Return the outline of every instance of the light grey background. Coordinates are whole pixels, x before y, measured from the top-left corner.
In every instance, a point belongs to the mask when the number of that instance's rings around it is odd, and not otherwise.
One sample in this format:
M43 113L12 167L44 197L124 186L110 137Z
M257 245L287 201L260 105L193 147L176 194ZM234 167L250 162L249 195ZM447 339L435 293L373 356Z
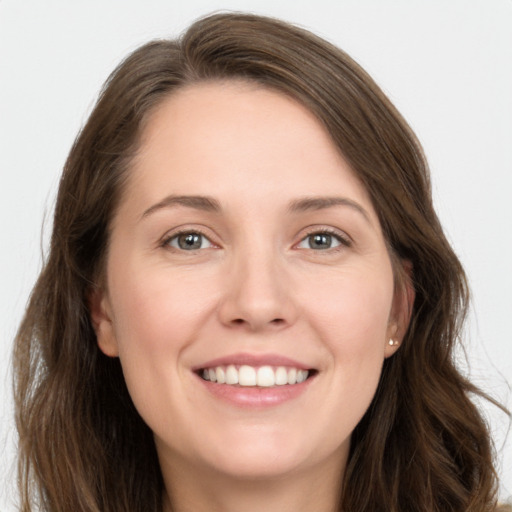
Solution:
M101 84L123 56L149 39L176 35L197 17L219 9L246 10L280 17L301 24L342 47L370 72L410 123L424 145L432 170L435 202L447 232L469 275L473 294L473 308L466 335L471 377L479 385L511 408L510 385L512 378L512 233L512 0L302 0L243 0L123 1L89 0L81 2L29 0L0 0L0 221L1 225L0 344L0 511L15 511L14 449L15 441L12 413L10 359L12 340L34 281L41 266L41 248L45 249L51 225L51 213L61 167L75 136L91 108ZM504 440L508 425L507 418L493 407L485 406L500 456L503 499L512 494L512 442Z

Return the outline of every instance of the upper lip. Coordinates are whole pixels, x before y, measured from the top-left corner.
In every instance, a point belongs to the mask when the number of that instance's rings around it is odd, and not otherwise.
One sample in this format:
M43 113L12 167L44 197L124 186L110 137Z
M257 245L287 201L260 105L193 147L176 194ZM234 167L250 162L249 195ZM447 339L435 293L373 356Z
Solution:
M282 366L295 368L305 370L311 369L311 366L285 356L276 354L261 354L239 353L224 356L210 360L193 367L193 371L220 366L237 365L246 365L255 367L268 366Z

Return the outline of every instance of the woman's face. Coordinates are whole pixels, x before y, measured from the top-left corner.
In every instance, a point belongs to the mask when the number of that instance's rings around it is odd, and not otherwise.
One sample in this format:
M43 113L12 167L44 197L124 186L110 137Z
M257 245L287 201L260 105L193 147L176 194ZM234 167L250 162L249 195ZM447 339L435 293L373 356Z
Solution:
M92 313L100 347L106 354L120 358L129 391L141 416L152 429L164 472L210 471L239 478L268 477L313 472L340 475L347 457L351 433L373 399L384 359L397 349L388 343L397 333L400 314L389 255L374 208L365 190L315 117L301 105L281 94L249 84L234 82L191 85L165 100L150 117L119 208L113 221L105 289L93 298Z

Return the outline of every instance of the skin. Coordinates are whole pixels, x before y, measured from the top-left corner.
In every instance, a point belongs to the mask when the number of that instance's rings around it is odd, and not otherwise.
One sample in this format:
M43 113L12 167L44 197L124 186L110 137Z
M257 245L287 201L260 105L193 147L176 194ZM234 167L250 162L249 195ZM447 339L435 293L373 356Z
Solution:
M230 82L192 85L167 98L150 117L119 208L113 222L105 285L94 294L91 310L99 345L104 354L120 358L130 394L139 412L154 433L166 489L165 508L177 511L268 511L335 510L352 432L373 398L384 360L399 348L388 343L405 332L406 305L402 293L395 290L392 265L375 210L368 195L317 119L303 106L282 94L246 83ZM275 354L290 357L316 371L302 394L271 407L241 407L212 395L193 369L207 361L241 352L258 355ZM175 235L178 231L202 233L201 249L182 250ZM180 204L165 199L171 196L209 196L219 207L213 211L198 207L197 201ZM305 208L303 199L343 198L342 204L318 204ZM313 246L311 233L331 233L331 245Z

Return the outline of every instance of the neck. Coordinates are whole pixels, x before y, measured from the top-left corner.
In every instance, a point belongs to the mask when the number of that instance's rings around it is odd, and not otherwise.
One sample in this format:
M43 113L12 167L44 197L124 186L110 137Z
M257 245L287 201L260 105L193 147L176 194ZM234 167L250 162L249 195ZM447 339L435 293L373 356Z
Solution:
M214 471L179 468L168 468L162 467L165 488L163 512L238 512L242 510L246 512L299 512L334 512L339 510L340 492L342 480L342 468L315 468L309 471L299 472L284 476L254 479L250 478L237 478Z

